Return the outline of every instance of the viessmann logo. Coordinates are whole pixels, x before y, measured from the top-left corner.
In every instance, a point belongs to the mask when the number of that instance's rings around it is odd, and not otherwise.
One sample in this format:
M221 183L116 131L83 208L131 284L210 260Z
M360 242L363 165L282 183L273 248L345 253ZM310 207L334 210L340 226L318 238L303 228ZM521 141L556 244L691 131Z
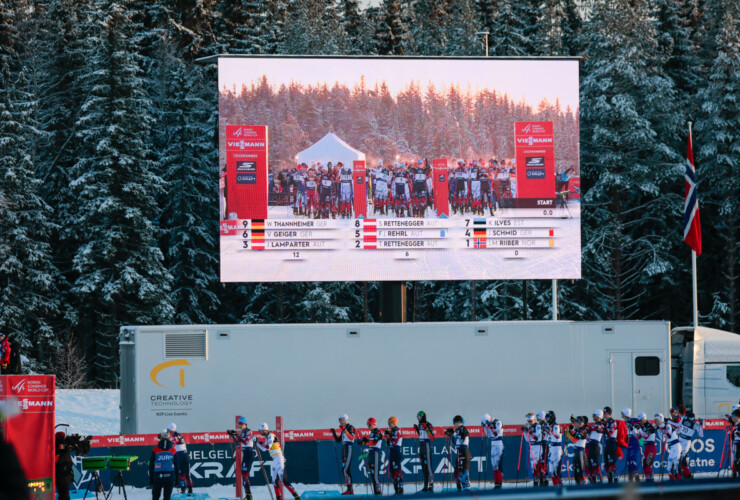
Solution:
M151 380L157 385L163 388L168 388L161 384L157 379L158 374L164 370L172 367L181 366L190 366L191 364L186 360L182 359L173 360L167 361L157 365L151 370L150 375ZM180 387L185 388L185 369L180 367L179 374L179 383Z
M553 143L553 139L548 137L543 138L535 137L530 137L523 138L517 138L517 143L522 144L527 144L531 146L535 144L549 144Z
M265 142L259 141L255 142L251 142L242 140L238 141L227 141L227 147L233 147L241 149L250 148L265 148Z

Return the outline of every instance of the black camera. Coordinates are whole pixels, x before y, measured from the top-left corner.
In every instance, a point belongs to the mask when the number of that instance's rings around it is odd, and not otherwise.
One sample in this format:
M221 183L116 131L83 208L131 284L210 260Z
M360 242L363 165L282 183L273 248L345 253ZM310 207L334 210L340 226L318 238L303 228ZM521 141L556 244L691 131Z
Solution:
M235 437L237 435L237 431L232 429L230 429L226 431L230 436Z
M64 445L70 449L70 451L74 451L77 456L83 456L90 452L92 436L81 436L78 434L71 434L64 437Z

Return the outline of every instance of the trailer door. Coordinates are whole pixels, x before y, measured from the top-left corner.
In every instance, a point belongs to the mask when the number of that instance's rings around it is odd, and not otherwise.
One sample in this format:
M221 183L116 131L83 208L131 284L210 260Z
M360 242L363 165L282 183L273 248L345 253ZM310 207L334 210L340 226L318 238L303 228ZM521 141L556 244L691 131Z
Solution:
M617 416L620 409L626 407L633 407L633 392L632 359L633 353L629 352L611 352L609 356L611 385L611 407Z
M633 367L634 405L635 411L659 411L664 407L666 399L665 397L667 389L665 385L666 376L664 372L667 369L664 362L664 353L657 351L641 351L632 353L633 359Z

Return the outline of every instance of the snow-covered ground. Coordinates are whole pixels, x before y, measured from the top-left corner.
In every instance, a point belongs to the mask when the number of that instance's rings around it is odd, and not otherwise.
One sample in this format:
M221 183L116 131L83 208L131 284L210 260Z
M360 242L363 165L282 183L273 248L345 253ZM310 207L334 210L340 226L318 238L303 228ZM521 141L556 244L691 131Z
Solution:
M120 413L119 409L120 397L120 391L116 389L107 390L85 389L56 389L56 424L68 424L69 426L65 432L86 435L117 435L120 431Z

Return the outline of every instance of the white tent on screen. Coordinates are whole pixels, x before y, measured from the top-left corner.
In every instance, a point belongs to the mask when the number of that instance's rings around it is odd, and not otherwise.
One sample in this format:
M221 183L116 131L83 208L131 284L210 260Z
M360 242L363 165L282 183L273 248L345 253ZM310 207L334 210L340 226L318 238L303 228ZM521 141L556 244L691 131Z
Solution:
M298 153L296 156L297 163L305 163L310 166L313 163L321 163L325 165L330 162L335 165L340 161L346 166L352 167L354 160L365 160L366 156L364 153L352 147L331 131L318 141L306 149Z

